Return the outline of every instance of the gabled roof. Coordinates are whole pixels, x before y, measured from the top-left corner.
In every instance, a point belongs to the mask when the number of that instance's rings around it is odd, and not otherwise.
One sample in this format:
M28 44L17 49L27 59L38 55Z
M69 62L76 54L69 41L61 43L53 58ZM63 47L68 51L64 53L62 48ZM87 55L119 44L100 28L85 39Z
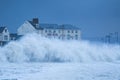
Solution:
M34 28L38 30L42 30L44 28L39 27L41 26L37 27L36 26L33 22L34 21L28 21Z
M31 25L35 27L35 26L32 21L28 21Z
M6 27L0 27L0 33L2 33Z

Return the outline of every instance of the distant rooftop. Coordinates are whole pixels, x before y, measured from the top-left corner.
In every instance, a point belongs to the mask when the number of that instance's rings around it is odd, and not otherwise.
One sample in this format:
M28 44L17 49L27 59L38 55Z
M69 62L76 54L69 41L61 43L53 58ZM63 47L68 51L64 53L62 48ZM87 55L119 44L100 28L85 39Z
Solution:
M0 32L1 34L6 27L0 27Z
M42 28L49 29L81 29L77 27L70 24L64 24L60 25L56 24L47 24L43 23L45 24L40 24L41 29Z
M32 24L30 25L32 25L37 29L80 29L80 28L70 24L63 24L61 25L55 24L41 23L39 24L39 20L34 18L33 21L27 21ZM37 25L38 23L39 27L36 27L36 23Z

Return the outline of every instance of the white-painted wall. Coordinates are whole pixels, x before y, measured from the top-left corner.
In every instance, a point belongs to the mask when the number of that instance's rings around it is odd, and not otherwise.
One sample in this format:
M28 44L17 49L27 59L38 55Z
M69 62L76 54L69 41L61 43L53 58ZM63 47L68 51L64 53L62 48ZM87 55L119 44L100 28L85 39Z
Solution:
M1 34L0 32L0 41L9 41L10 39L10 37L9 32L7 28L5 28ZM5 32L5 30L6 30L6 31Z
M42 32L42 36L44 36L50 38L56 38L66 40L80 40L81 38L81 31L80 30L70 30L72 29L68 30L64 29L65 30L61 29L44 29ZM68 37L69 34L69 39ZM77 31L77 33L75 32ZM77 38L76 37L77 34ZM54 33L54 31L55 31L55 32ZM68 33L68 31L69 31L69 32Z
M24 35L30 33L37 32L37 30L27 21L25 21L25 23L19 27L17 31L18 35Z

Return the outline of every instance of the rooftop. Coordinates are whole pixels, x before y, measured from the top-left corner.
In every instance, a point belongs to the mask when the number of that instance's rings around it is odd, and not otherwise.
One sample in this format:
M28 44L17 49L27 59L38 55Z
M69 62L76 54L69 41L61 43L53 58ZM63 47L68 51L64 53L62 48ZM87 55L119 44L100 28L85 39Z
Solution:
M43 23L39 24L39 19L37 18L33 18L33 20L31 21L28 20L28 21L31 25L35 27L35 29L80 29L80 28L70 24L61 24L63 25L53 24Z
M53 24L43 23L39 24L39 27L35 27L37 26L32 22L34 21L27 21L37 29L80 29L80 28L70 24L61 24L63 25Z
M45 24L40 24L41 29L42 28L49 29L81 29L77 27L70 24L64 24L60 25L56 24L47 24L43 23Z
M0 32L1 34L6 27L0 27Z

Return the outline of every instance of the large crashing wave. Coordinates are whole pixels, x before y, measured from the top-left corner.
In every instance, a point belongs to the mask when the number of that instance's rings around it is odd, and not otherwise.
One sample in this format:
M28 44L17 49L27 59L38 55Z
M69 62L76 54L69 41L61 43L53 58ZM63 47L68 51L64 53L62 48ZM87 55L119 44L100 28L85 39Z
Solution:
M114 45L91 43L87 41L65 41L54 39L50 39L39 36L41 35L35 34L28 34L21 39L17 41L13 41L3 47L0 48L0 62L87 62L102 61L106 62L111 61L109 62L118 61L120 60L120 45Z

